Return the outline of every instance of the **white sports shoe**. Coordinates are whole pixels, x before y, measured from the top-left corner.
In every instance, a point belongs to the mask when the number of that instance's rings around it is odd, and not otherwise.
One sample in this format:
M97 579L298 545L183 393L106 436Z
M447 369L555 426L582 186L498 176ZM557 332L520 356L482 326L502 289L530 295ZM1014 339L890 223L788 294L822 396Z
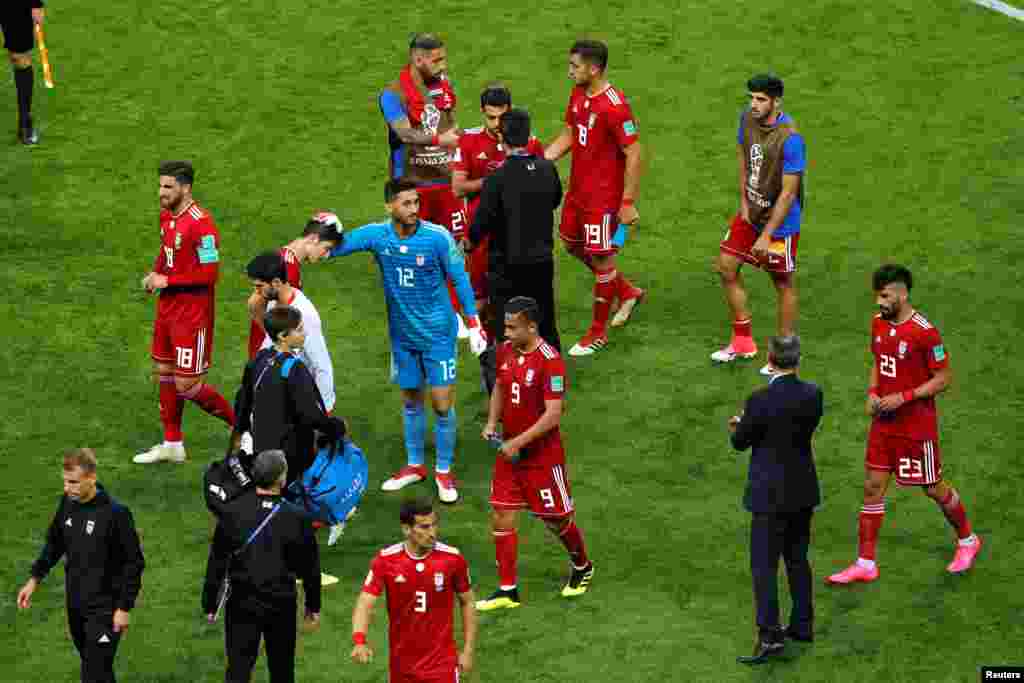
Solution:
M458 493L456 480L450 472L447 473L435 472L435 481L440 499L443 503L450 504L458 501Z
M381 490L386 492L397 491L411 484L416 483L425 479L427 474L426 466L422 465L411 466L407 465L402 468L396 473L382 483Z
M242 434L240 438L240 450L243 451L249 455L253 455L254 444L252 434L247 431Z
M328 542L328 546L334 546L341 538L343 536L346 525L344 521L330 527Z
M462 315L456 314L458 325L458 339L468 339L470 336L470 332L464 321Z
M150 464L162 461L166 461L180 464L186 462L187 456L183 445L169 446L162 443L154 446L148 450L133 457L133 462L139 464Z
M737 358L742 358L747 359L755 357L757 354L756 346L749 350L737 351L731 342L729 345L713 353L710 357L712 361L720 363L728 363L733 361Z

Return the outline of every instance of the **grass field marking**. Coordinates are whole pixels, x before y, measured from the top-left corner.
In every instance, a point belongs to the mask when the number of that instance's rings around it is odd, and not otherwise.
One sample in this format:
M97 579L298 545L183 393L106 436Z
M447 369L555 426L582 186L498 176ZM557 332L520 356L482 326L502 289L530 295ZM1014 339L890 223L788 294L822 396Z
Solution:
M974 4L993 10L1012 18L1022 21L1024 21L1024 10L1019 9L998 0L969 0Z

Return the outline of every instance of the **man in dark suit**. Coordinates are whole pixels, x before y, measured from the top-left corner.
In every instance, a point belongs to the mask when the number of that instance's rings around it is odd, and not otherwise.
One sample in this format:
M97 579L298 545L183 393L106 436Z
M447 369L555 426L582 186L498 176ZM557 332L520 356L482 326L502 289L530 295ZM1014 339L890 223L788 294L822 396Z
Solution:
M813 641L812 575L807 557L813 508L820 503L820 492L811 444L812 436L823 415L823 393L817 385L800 380L796 374L800 357L800 340L796 335L772 338L768 359L775 373L768 386L753 393L748 400L742 417L734 416L729 422L733 446L740 451L753 447L743 505L752 513L751 540L751 563L759 635L752 656L737 658L743 664L758 664L782 652L786 638L807 642ZM784 630L780 627L777 589L777 570L780 555L784 559L793 605L789 626Z

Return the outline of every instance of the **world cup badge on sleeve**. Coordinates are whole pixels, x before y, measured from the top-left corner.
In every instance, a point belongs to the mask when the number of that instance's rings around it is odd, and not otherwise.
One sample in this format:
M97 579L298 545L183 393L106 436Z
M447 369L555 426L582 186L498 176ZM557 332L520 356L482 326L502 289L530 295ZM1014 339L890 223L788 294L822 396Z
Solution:
M435 589L438 593L444 590L444 574L441 572L435 572L434 577Z

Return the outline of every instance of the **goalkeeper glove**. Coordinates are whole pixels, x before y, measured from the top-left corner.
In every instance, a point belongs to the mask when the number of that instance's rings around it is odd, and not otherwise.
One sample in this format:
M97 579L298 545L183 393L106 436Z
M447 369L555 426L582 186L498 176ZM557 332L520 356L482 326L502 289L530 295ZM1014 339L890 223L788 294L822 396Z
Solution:
M486 333L480 325L479 320L477 316L469 316L467 319L467 326L470 332L469 341L470 349L474 356L478 357L487 350L488 342Z

